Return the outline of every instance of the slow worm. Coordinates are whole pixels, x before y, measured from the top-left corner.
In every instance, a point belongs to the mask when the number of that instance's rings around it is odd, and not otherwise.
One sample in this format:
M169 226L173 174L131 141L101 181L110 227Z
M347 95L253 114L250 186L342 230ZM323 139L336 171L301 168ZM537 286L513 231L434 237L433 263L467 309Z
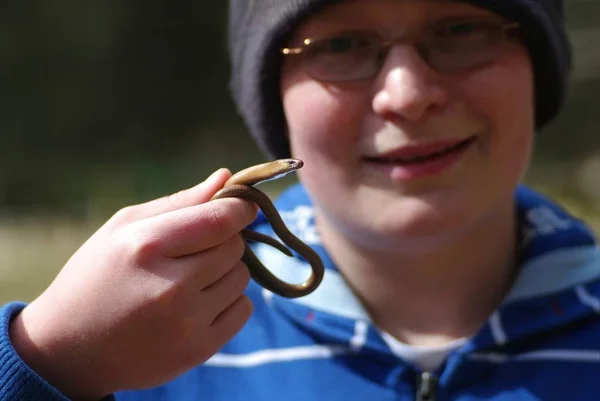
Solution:
M253 186L262 182L276 179L302 168L304 164L302 160L296 159L280 159L252 166L242 170L231 176L224 185L211 199L216 199L230 197L242 198L253 202L259 206L275 232L285 245L267 235L247 229L241 230L241 237L247 242L242 260L248 268L254 281L266 289L281 296L289 298L295 298L307 295L315 290L320 284L323 278L324 266L317 253L288 230L278 212L268 196ZM279 279L264 266L248 245L248 241L258 241L274 247L289 256L294 257L290 249L295 251L310 264L312 272L310 277L303 282L298 284L287 283Z

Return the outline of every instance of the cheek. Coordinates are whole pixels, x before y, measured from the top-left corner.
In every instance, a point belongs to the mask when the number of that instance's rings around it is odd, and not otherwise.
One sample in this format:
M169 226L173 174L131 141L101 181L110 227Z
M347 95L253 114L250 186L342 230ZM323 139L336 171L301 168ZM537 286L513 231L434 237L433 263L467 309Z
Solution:
M355 96L351 94L332 90L314 81L307 80L298 82L284 82L283 86L282 97L292 153L295 157L304 158L309 160L319 158L323 159L337 157L342 154L352 153L361 125L361 117L365 113L360 111L364 105L364 96Z
M359 96L357 92L335 92L316 82L307 80L283 85L282 98L287 124L291 155L304 161L304 167L298 171L298 177L318 204L335 207L339 202L339 198L348 192L348 188L353 185L359 152L358 142L365 115L365 96Z
M520 180L529 162L535 126L534 97L533 78L529 61L525 53L520 52L505 63L490 69L479 75L473 75L465 85L473 89L468 92L470 96L469 103L475 106L478 111L489 122L490 134L487 138L485 145L485 152L491 163L490 167L511 180ZM486 88L485 92L477 88Z
M498 134L494 138L497 150L498 163L504 168L513 173L514 178L521 180L529 163L535 127L535 113L533 79L531 70L524 64L521 68L514 68L515 72L498 91L502 94L498 96L498 116Z

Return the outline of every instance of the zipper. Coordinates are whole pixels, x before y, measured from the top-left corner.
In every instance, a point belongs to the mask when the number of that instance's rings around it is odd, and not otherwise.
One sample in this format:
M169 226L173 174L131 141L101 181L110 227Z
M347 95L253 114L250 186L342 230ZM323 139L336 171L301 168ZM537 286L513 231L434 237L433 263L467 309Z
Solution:
M436 392L438 380L436 376L429 372L422 372L418 380L416 399L416 401L436 401Z

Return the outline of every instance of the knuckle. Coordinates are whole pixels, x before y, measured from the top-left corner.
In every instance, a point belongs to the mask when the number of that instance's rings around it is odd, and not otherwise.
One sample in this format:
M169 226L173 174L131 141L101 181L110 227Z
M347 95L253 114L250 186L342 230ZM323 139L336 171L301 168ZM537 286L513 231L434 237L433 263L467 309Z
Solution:
M184 195L185 191L184 190L180 190L167 196L166 199L172 207L176 208L180 208L183 205L184 201Z
M252 302L250 298L246 295L242 295L238 300L239 304L240 319L244 322L248 320L252 314L253 312L254 307Z
M242 262L236 266L235 275L234 286L236 290L243 292L246 288L250 282L251 276L249 269Z
M252 314L254 309L252 301L248 296L243 294L238 297L228 308L225 312L226 316L222 318L221 323L213 327L213 334L223 342L227 341L238 333L248 321Z
M251 277L249 270L242 262L238 262L219 280L212 285L207 287L210 293L216 294L220 297L224 297L232 301L243 294L249 284Z
M233 237L229 241L229 245L227 250L227 254L231 256L233 260L238 261L242 258L246 248L246 244L244 240L238 235Z
M227 238L239 230L235 230L235 218L223 202L212 202L208 210L207 223L212 231L221 238Z
M179 345L178 349L182 351L179 355L178 365L182 366L185 370L200 363L209 358L212 350L206 345L206 333L202 331L207 328L194 317L190 317L182 320L175 326Z
M230 235L234 232L238 232L252 222L256 217L258 210L257 206L253 203L244 199L229 198L219 200L219 202L212 202L218 205L217 213L215 213L214 217L221 219L221 224L224 230Z
M160 287L155 290L151 299L152 299L154 303L163 309L165 318L175 310L181 311L185 303L185 286L181 281L173 280L174 281L163 287ZM189 327L187 320L183 320L179 323L186 326L181 328L180 332L184 333Z
M245 251L245 242L240 235L234 235L219 245L215 253L215 257L218 258L218 263L224 268L218 270L227 271L234 270L241 261Z
M133 206L127 206L120 209L113 215L111 219L114 223L119 224L127 223L133 221L137 212L137 207Z
M218 351L220 343L219 339L215 339L210 336L204 335L200 337L205 341L193 340L189 341L184 357L184 364L188 369L199 364L203 363L209 359Z
M247 225L253 222L253 221L256 217L258 212L258 206L250 201L245 200L242 202L244 206L242 220L246 223L243 225Z
M121 239L122 247L127 255L137 264L144 264L159 254L160 242L147 233L141 230L132 228L132 229L123 230L121 234Z

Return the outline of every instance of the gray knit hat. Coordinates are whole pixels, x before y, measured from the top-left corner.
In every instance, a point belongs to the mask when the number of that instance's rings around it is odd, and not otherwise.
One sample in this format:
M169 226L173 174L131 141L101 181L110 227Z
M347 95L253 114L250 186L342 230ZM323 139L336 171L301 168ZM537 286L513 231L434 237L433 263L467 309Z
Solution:
M296 25L320 7L332 4L341 0L229 0L229 46L232 70L230 86L238 109L258 145L269 159L290 157L289 145L285 134L286 124L279 92L279 80L281 56L279 51ZM539 129L556 116L563 104L571 65L571 48L565 31L563 0L464 0L469 3L496 13L511 21L520 22L522 26L520 33L529 51L534 68L536 99L536 124Z

